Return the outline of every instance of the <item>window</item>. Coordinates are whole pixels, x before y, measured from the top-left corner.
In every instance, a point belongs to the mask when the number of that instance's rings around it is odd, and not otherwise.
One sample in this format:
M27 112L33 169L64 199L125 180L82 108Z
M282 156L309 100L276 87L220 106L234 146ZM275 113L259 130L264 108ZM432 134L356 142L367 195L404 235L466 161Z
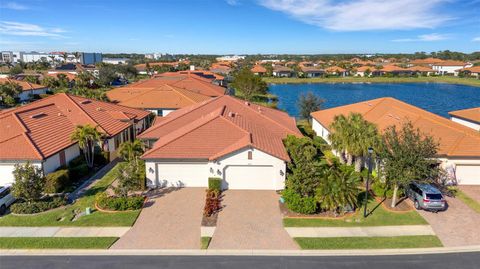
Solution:
M66 160L65 151L61 151L59 154L60 164L60 166L65 166L66 164Z
M252 151L248 151L248 160L252 160L253 158L253 152Z

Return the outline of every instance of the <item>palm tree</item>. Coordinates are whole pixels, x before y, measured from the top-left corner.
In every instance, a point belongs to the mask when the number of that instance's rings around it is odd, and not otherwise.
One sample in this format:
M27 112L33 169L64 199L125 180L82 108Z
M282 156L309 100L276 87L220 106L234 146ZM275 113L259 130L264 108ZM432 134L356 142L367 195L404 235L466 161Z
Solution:
M137 161L138 157L142 155L144 151L144 146L143 142L137 139L136 138L133 142L129 141L123 142L120 146L119 152L122 158L127 161Z
M96 144L101 141L101 134L96 128L91 126L92 125L78 125L75 129L71 136L71 141L77 141L79 146L82 150L84 154L88 167L92 168L94 164L94 152Z
M68 58L68 56L67 52L63 52L65 53L62 53L63 62L66 63Z
M348 165L351 165L353 159L351 155L347 152L347 148L349 144L348 137L349 139L348 130L349 132L348 125L349 127L348 119L343 115L338 115L334 117L334 120L330 126L331 132L328 137L331 142L332 146L337 152L339 155L340 162L343 163L347 162Z

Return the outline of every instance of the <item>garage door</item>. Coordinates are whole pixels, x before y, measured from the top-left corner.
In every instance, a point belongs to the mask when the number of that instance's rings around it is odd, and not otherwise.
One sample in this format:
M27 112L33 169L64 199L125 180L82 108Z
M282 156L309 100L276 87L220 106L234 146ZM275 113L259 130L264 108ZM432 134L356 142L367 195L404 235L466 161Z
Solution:
M480 165L456 165L456 177L458 184L465 185L480 185Z
M157 175L157 179L160 186L177 187L204 187L208 186L208 170L207 163L156 163Z
M225 171L225 179L223 189L240 189L263 190L275 190L274 170L272 166L228 166Z

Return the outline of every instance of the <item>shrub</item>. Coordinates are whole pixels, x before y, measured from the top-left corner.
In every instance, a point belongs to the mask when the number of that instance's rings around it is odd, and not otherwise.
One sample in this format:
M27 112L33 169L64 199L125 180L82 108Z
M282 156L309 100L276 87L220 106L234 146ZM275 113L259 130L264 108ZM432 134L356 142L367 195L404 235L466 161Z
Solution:
M216 190L220 192L222 187L222 179L217 177L211 177L209 178L208 179L208 184L209 190Z
M221 206L220 195L220 191L215 189L208 189L206 192L206 197L204 210L203 214L206 218L211 216L220 210Z
M85 157L82 155L80 155L70 161L68 164L68 167L71 168L79 166L83 164L86 164Z
M99 207L104 209L118 211L133 210L137 210L142 208L145 199L143 196L139 196L119 197L107 196L105 192L97 194L96 198L96 202Z
M10 208L10 209L12 213L19 214L33 214L38 213L59 207L67 204L66 200L62 197L54 197L56 198L51 198L41 201L29 203L25 202L12 204Z
M94 156L94 163L100 165L105 165L109 163L109 152L103 151L95 151Z
M287 189L282 192L282 196L285 200L285 202L287 206L287 208L295 212L305 214L312 214L316 212L318 207L315 197L302 197L298 194L291 190Z
M76 181L87 175L89 173L89 169L87 164L85 163L77 166L72 167L70 165L69 167L69 176L72 181Z
M375 196L383 198L387 198L391 199L393 196L393 190L390 188L384 183L378 181L374 183L373 184L371 188L371 189L375 195Z
M46 176L46 180L44 188L44 192L47 193L56 193L60 192L66 188L69 184L70 183L68 170L64 169L65 170L59 170L49 174Z

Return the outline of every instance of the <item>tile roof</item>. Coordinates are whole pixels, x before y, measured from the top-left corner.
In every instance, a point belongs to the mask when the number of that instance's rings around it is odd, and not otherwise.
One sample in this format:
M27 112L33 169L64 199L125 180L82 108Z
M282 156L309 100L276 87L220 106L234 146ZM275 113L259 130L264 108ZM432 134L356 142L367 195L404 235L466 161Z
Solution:
M416 72L435 72L434 70L429 67L423 66L414 66L407 68L408 70Z
M375 67L371 66L361 66L355 69L357 70L355 71L360 72L366 72L368 69L370 72L375 71Z
M284 160L288 161L289 157L284 147L282 140L289 134L302 136L297 128L295 120L286 113L278 110L249 103L233 97L225 95L189 107L174 111L139 136L143 139L158 139L153 148L143 155L144 159L173 159L177 158L214 160L220 157L246 147L253 147Z
M444 60L436 58L428 57L430 58L421 59L417 59L410 61L410 63L416 65L420 65L433 64L443 62Z
M46 76L55 77L53 78L58 78L59 73L60 74L62 74L66 75L66 76L69 81L74 80L76 79L77 75L69 72L62 72L48 73L48 72L44 75Z
M464 68L459 71L468 71L472 73L480 73L480 66L471 66L473 67L465 68Z
M13 83L15 83L22 87L22 90L25 91L35 90L40 89L44 89L48 87L41 85L33 83L28 82L23 80L18 80L7 78L0 78L0 84L4 84L8 82Z
M100 131L109 136L115 135L132 125L128 121L132 119L140 120L148 116L149 112L67 94L61 93L45 98L17 108L0 112L0 160L42 160L75 143L69 139L76 125L85 125L98 126Z
M467 65L467 63L461 61L457 61L449 60L448 61L444 61L436 63L435 63L432 65L439 66L462 66L462 67Z
M399 126L408 120L411 121L415 128L419 128L424 133L433 136L440 144L438 152L440 156L475 157L480 157L480 134L474 130L440 116L411 105L390 97L386 97L323 110L311 113L312 117L328 129L333 120L335 115L343 114L346 115L352 112L362 114L365 119L377 125L378 129L382 131L389 126L394 125Z
M453 111L449 112L450 115L468 120L472 122L476 122L476 123L480 124L480 107L475 107L473 108L468 109Z
M325 71L329 73L333 72L337 72L341 73L342 72L346 72L346 69L336 66L332 66L325 69Z
M261 65L255 65L251 68L251 72L256 73L265 73L267 72L266 68Z

